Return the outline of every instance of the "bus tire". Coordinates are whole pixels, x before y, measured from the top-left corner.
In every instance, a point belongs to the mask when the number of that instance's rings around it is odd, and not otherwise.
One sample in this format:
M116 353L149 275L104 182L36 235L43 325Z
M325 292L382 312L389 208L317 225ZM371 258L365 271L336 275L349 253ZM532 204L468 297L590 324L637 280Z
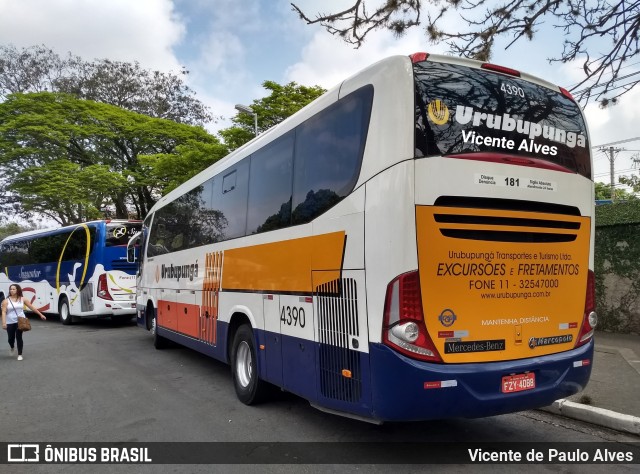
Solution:
M252 330L249 325L244 324L238 328L234 338L231 355L232 365L232 374L236 393L239 400L246 405L250 405L258 403L264 400L268 389L266 383L259 379L257 368L257 361L256 348Z
M158 334L157 327L157 322L154 316L151 324L152 326L152 333L154 342L154 346L157 350L161 350L166 348L170 346L170 341L166 338Z
M152 337L155 337L156 327L156 319L155 312L154 308L151 303L149 303L146 310L145 315L145 324L147 329Z
M72 315L71 315L68 301L66 297L62 297L60 300L58 309L59 313L60 320L63 325L71 325L73 321Z

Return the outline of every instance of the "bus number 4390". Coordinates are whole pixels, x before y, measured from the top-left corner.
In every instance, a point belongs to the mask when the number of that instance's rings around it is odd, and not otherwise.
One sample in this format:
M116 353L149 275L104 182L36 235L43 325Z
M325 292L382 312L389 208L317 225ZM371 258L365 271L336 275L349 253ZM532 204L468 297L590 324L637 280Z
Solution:
M304 329L305 325L305 313L304 308L300 307L300 308L293 306L283 306L281 310L280 320L282 324L290 326L298 326Z

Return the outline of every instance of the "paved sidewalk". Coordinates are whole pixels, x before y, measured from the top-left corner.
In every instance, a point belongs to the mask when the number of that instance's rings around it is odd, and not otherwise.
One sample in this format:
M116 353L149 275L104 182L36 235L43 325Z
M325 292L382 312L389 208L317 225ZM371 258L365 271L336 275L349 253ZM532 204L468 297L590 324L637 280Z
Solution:
M585 390L565 400L560 400L543 410L640 436L640 336L597 332L595 336L595 351L590 382Z

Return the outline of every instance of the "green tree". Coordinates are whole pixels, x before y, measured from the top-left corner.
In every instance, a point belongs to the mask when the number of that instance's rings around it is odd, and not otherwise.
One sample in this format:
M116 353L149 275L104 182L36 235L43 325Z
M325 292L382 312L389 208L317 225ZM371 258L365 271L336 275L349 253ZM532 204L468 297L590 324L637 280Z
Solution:
M200 143L219 146L219 140L206 132L203 128L150 117L107 104L78 99L68 94L42 92L29 94L11 94L0 106L0 162L3 166L4 195L0 199L1 203L19 205L24 216L34 212L43 213L64 224L99 215L106 208L111 216L121 218L132 216L143 218L168 183L158 180L149 164L143 165L139 159L139 155L172 154L179 145Z
M623 184L632 188L634 193L640 193L640 177L637 175L631 175L627 176L621 176L618 181ZM632 194L631 196L636 197Z
M611 199L611 185L599 182L595 182L595 200L607 200ZM623 189L617 188L615 190L615 200L619 201L626 200L635 199L635 195ZM627 181L625 176L619 178L619 182L623 184L631 186Z
M273 81L263 81L262 86L271 93L263 98L254 100L250 106L258 117L258 133L261 133L278 124L323 94L326 90L317 85L311 87L299 85L295 82L291 82L285 85L281 85ZM219 132L225 143L232 151L254 138L254 117L248 113L239 113L231 119L235 125Z
M224 140L224 145L216 142L189 141L176 147L171 152L152 154L140 157L140 162L150 168L150 177L156 182L162 184L163 194L165 194L178 186L188 179L210 166L231 151L241 146L254 138L254 116L244 113L239 113L231 120L235 125L219 132L220 137ZM258 115L259 132L263 132L276 125L324 93L326 91L318 86L310 87L298 85L294 82L282 85L272 81L264 81L263 87L272 92L265 98L253 100L251 107Z
M140 162L149 168L149 176L157 183L161 184L162 194L166 194L187 180L210 166L228 153L228 148L224 145L217 142L207 142L192 140L177 146L172 153L162 153L150 155L140 156Z
M539 28L546 20L563 33L562 49L549 61L566 63L577 60L583 64L584 79L572 89L575 97L585 102L592 98L600 102L603 107L615 101L638 83L637 73L628 73L621 70L639 55L638 36L640 20L640 3L621 0L520 0L509 2L481 0L353 0L351 6L336 12L318 14L312 19L293 3L293 10L308 24L320 23L330 32L359 47L370 33L376 30L389 30L399 36L411 28L424 24L427 37L432 43L446 42L453 54L488 62L499 39L504 37L508 42L506 48L521 40L533 40Z
M85 167L64 159L57 159L46 163L41 166L26 169L17 176L10 189L21 197L23 209L27 213L38 213L53 219L63 225L104 217L105 211L112 202L111 196L126 192L129 185L123 174L111 172L109 166L96 164Z
M42 92L46 91L68 93L80 98L109 104L153 117L169 119L181 123L200 125L210 122L213 118L208 108L195 97L195 93L184 83L183 78L189 72L183 68L178 74L153 71L142 68L139 63L118 62L105 59L86 61L70 53L65 57L61 57L51 49L43 45L19 49L11 45L0 45L0 100L12 93Z

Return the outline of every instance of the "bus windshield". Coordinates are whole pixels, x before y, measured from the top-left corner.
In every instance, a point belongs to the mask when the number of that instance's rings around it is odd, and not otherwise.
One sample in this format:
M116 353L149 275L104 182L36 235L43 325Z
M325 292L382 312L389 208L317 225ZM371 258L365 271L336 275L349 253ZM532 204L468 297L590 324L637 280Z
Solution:
M415 109L416 123L416 156L441 156L484 152L508 154L539 159L550 162L591 179L591 169L588 137L584 120L577 104L561 93L540 85L515 77L460 65L425 61L414 64L416 87Z

